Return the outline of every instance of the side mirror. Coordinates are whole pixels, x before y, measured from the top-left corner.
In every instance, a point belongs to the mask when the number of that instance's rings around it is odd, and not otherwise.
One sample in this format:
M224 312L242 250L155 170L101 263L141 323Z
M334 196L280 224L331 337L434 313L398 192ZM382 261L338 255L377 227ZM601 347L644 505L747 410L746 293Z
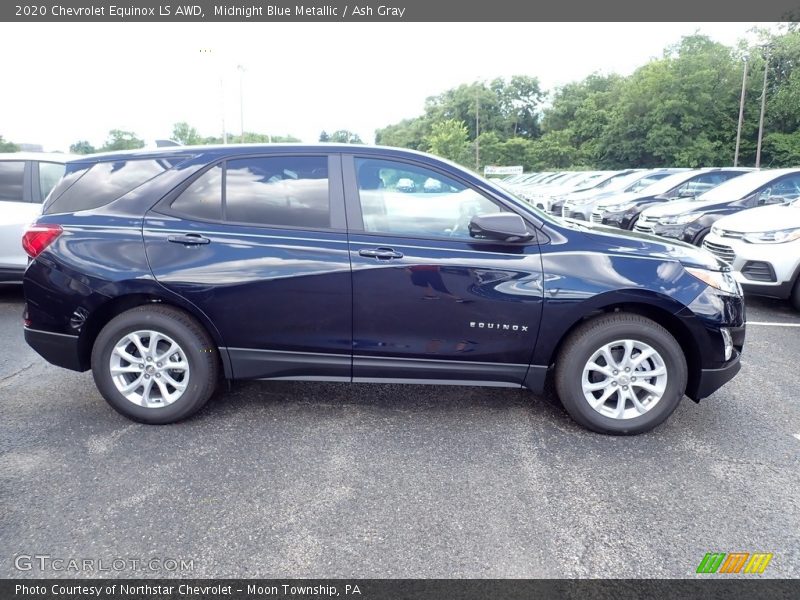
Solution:
M663 202L671 200L671 197L665 194L661 194L661 195L654 196L654 200Z
M788 202L786 198L782 196L770 196L766 198L759 199L759 204L764 205L783 204L787 204Z
M677 197L682 199L689 198L694 198L696 193L692 191L687 189L688 190L683 190L679 193Z
M533 234L529 232L526 224L520 215L509 213L491 213L493 214L476 215L470 220L469 227L470 235L475 238L496 240L509 243L527 241L533 238Z

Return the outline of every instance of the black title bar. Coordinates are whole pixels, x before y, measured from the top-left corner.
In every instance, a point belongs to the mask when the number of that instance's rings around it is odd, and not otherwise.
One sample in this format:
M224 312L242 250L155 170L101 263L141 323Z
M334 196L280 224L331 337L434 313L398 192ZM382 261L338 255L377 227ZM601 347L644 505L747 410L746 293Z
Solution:
M643 0L566 0L533 2L522 0L489 0L482 2L471 0L425 0L311 1L307 2L278 0L258 1L191 0L185 2L142 0L104 0L4 1L0 5L0 21L37 22L292 22L312 21L335 22L454 22L575 21L708 21L792 21L800 19L800 0L759 0L755 2L721 2L717 0L671 0L667 3Z
M0 597L4 600L139 600L183 599L188 600L318 600L334 598L341 600L481 600L500 599L504 600L577 598L589 600L596 598L612 600L702 598L706 600L767 600L797 599L800 594L800 580L773 580L746 576L711 577L689 580L460 580L374 580L352 579L306 580L156 579L141 580L121 579L46 579L0 580Z

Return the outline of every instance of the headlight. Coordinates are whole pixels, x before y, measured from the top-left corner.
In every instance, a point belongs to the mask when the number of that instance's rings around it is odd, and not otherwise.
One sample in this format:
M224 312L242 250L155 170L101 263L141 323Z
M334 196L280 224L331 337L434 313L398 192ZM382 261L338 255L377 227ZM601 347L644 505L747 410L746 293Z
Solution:
M688 213L679 215L663 217L658 220L659 224L664 225L680 225L687 224L696 220L700 217L702 213Z
M728 271L713 271L701 268L684 266L684 269L691 275L717 290L729 295L738 296L742 295L741 287Z
M794 228L790 229L776 230L762 232L748 233L742 237L747 242L755 244L782 243L788 242L800 239L800 228Z

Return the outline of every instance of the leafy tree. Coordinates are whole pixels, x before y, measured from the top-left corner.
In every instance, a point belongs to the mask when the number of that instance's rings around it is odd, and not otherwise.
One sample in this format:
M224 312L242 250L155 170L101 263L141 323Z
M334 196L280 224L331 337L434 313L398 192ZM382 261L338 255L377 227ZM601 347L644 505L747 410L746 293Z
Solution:
M398 147L408 148L418 150L423 150L427 147L425 139L430 132L430 124L424 116L411 119L406 119L396 124L390 125L376 131L375 136L376 144Z
M199 145L207 142L200 136L195 128L190 126L187 122L179 122L174 125L172 133L172 139L177 142L183 145Z
M285 136L264 134L251 132L245 132L243 138L243 143L293 143L300 142L300 139L290 135Z
M328 142L330 141L330 137L324 129L320 134L319 138L319 142L324 142L322 143Z
M431 132L426 138L427 148L430 152L459 163L466 164L469 157L470 144L468 138L468 130L463 121L458 121L454 119L449 119L433 125Z
M15 152L19 151L19 146L9 141L4 140L3 136L0 135L0 153L6 153Z
M136 137L135 133L117 129L109 130L109 137L103 147L100 148L100 151L110 151L121 150L137 149L145 147L144 141Z
M335 143L363 144L363 142L358 134L351 132L347 130L338 130L329 135L329 141Z
M97 151L94 146L87 141L83 140L74 143L69 146L70 153L77 154L82 154L82 155L95 153Z

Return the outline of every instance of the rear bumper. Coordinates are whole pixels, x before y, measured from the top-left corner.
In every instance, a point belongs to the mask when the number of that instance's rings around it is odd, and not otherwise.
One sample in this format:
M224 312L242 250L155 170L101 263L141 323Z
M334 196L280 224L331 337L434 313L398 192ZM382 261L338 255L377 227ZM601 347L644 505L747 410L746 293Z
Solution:
M57 366L76 371L84 371L89 368L80 363L78 345L78 336L55 333L32 329L26 327L24 333L25 341L39 354L47 361Z
M0 283L21 283L25 272L25 268L7 267L0 267Z
M736 355L729 363L722 367L715 369L701 369L697 387L690 396L693 400L698 401L709 396L719 389L734 377L738 373L741 368L740 358L741 354L737 351Z

